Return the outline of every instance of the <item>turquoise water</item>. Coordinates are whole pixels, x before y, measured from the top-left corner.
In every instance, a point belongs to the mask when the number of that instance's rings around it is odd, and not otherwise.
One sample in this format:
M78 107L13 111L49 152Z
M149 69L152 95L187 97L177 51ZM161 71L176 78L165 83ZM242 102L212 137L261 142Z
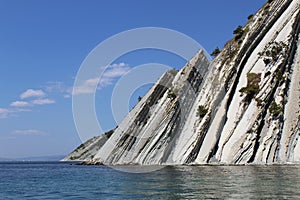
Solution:
M12 163L0 163L0 199L80 199L84 198L91 199L263 199L267 198L274 199L295 199L300 198L300 166L199 166L167 167L155 172L143 174L136 174L120 172L105 166L89 166L71 165L70 163L48 162L24 162Z

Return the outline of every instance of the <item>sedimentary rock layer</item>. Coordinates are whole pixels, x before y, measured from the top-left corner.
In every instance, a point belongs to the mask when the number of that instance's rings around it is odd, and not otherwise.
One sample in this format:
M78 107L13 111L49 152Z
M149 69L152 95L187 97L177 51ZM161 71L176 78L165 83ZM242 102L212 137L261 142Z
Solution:
M89 150L91 156L78 157L94 162L113 165L126 164L154 165L161 164L196 164L219 163L225 164L268 163L275 163L300 162L300 141L299 136L300 114L300 54L299 31L300 17L299 0L272 0L265 4L248 22L243 28L237 29L235 37L229 41L213 61L209 62L204 52L200 50L179 72L172 71L166 72L125 118L107 141L97 146L97 150ZM88 150L84 147L80 152Z

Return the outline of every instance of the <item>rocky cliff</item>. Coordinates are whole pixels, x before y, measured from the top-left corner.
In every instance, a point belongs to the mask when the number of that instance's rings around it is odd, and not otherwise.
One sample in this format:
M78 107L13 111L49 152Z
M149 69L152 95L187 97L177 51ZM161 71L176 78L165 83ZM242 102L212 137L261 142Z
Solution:
M269 0L256 14L250 17L246 25L235 30L235 37L229 41L212 62L208 61L203 51L199 51L179 72L173 70L165 73L126 117L114 132L109 139L103 136L87 142L77 153L76 159L112 165L125 164L140 164L144 165L169 164L196 164L219 163L225 164L268 163L275 163L300 162L300 57L299 27L300 25L299 0ZM65 160L71 160L74 152ZM94 143L101 140L105 142Z
M111 130L106 133L94 137L88 140L84 143L82 144L78 147L72 152L63 159L61 160L64 161L86 161L91 160L93 159L95 155L104 144L110 137L113 133L115 131Z

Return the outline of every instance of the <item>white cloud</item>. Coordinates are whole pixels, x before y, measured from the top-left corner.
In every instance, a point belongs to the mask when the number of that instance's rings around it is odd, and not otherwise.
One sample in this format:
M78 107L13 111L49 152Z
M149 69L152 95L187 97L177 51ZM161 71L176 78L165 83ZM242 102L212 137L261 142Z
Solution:
M78 86L73 89L73 93L74 95L81 94L86 94L95 93L94 89L97 85L97 89L100 90L110 85L112 85L116 78L120 77L129 72L130 68L128 64L122 63L117 63L119 64L114 64L107 67L105 71L100 78L97 77L89 79L83 82L82 85Z
M20 95L20 98L23 99L29 98L32 97L38 97L40 98L45 96L46 94L41 90L37 90L29 89L27 90Z
M45 86L45 90L49 92L57 91L59 92L63 92L65 88L64 85L64 83L60 82L47 82L47 85Z
M93 88L95 88L98 83L98 78L92 78L94 79L89 79L85 81L84 82L82 85L78 86L73 89L73 93L74 95L81 94L89 94L94 92Z
M51 104L55 103L55 100L51 99L35 99L37 100L32 100L31 103L35 105L40 105Z
M0 119L8 118L14 116L16 116L17 113L24 112L30 112L33 111L24 107L27 107L37 105L39 105L52 104L56 102L55 100L47 98L43 98L47 95L46 94L43 90L38 90L28 89L20 95L20 100L15 101L10 103L10 107L6 108L0 108ZM27 101L23 100L23 99L31 98L32 99L31 101Z
M110 65L112 66L110 67L126 67L129 65L123 62L120 63Z
M130 68L128 67L114 67L110 69L109 69L103 73L103 74L99 82L99 89L101 89L107 86L112 85L114 80L119 77L120 77L129 72Z
M72 96L69 94L64 94L63 97L66 98L70 98Z
M15 113L23 112L27 112L32 111L28 109L14 108L7 109L5 108L0 108L0 119L2 119L10 117L15 115Z
M1 108L0 109L0 119L7 118L11 112L9 109Z
M69 94L71 90L70 87L66 86L63 82L58 82L59 81L55 82L48 82L46 86L45 85L45 90L48 92L57 92L65 94Z
M12 102L10 105L10 106L17 107L23 107L30 106L30 104L28 102L24 101L14 101L16 102Z
M45 133L45 132L38 130L32 129L29 129L25 130L16 130L12 132L13 134L26 135L44 135Z
M102 76L105 77L113 78L121 76L127 73L130 69L129 67L109 67L111 68L107 68L109 69L105 71Z
M13 112L31 112L32 110L31 109L18 108L13 110L15 111Z
M48 82L44 88L45 88L45 91L53 93L57 92L63 95L64 98L70 98L72 93L72 90L73 88L69 86L67 86L62 82Z

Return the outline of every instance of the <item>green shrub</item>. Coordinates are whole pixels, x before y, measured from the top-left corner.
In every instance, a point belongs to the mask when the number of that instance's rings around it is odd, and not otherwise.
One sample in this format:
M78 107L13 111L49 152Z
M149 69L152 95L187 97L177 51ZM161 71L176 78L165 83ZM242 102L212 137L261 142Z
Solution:
M240 89L239 92L244 93L249 97L249 100L253 98L260 90L259 86L260 78L261 74L252 73L248 73L247 76L247 86Z
M287 45L285 43L281 42L272 42L274 43L269 43L269 45L265 51L259 53L259 56L264 57L262 56L267 57L263 60L266 61L268 61L264 63L267 64L268 64L272 62L274 63L278 61L278 59L280 56L281 55L285 56L285 52Z
M242 26L238 26L233 32L234 35L235 33L235 39L236 41L240 39L241 37L242 39L242 35L243 36L245 31L244 31Z
M214 57L215 57L220 53L220 49L218 47L214 49L214 50L210 55Z
M247 83L250 84L248 83L253 84L257 84L258 85L260 81L260 78L261 74L259 73L260 74L252 73L248 73L247 76Z
M285 77L283 75L281 70L279 70L277 74L276 79L277 82L280 82L284 81Z
M205 106L201 105L198 107L197 114L197 116L201 118L202 118L207 114L208 110Z
M252 84L248 85L247 86L240 89L241 94L242 93L245 93L250 96L253 96L258 93L260 89L259 86Z
M274 101L272 101L269 108L269 111L272 115L276 117L276 116L280 115L283 111L283 107L280 105L279 105Z
M252 19L254 15L252 14L251 13L248 17L248 20Z
M170 91L169 91L168 94L168 98L172 99L173 101L177 96L174 92Z
M259 98L256 98L257 106L262 106L263 101Z
M264 58L263 60L265 64L266 65L270 64L272 60L268 58Z
M70 160L75 160L79 158L78 156L72 156L71 155Z
M244 32L243 27L239 25L233 32L235 35L240 34L242 34Z
M178 72L178 70L174 68L168 71L175 76Z
M139 103L142 99L142 97L140 95L138 98Z
M107 138L110 138L111 136L114 132L114 130L111 130L109 131L105 133L104 133Z

